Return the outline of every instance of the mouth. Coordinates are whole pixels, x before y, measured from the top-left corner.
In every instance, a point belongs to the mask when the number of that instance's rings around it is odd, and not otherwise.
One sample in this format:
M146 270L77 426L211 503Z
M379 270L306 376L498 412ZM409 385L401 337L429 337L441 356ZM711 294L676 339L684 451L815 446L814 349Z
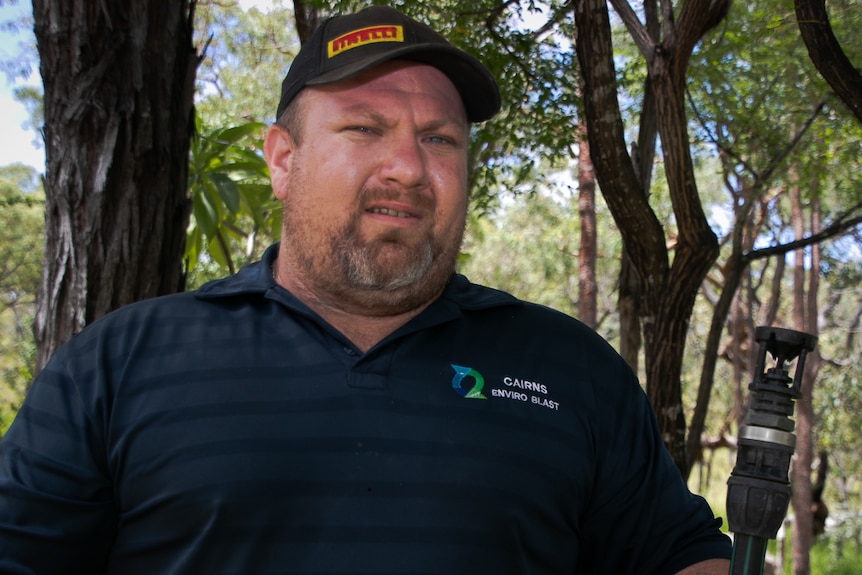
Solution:
M375 207L367 210L368 213L383 215L391 217L408 219L416 216L408 212L387 208L379 207Z

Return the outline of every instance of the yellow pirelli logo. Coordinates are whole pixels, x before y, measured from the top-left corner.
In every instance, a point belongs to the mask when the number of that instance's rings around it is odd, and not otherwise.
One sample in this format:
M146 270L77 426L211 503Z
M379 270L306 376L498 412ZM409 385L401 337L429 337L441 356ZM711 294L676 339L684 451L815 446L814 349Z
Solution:
M368 27L346 33L332 40L328 44L328 57L331 58L350 49L364 45L382 42L404 42L403 27L398 25L384 25Z

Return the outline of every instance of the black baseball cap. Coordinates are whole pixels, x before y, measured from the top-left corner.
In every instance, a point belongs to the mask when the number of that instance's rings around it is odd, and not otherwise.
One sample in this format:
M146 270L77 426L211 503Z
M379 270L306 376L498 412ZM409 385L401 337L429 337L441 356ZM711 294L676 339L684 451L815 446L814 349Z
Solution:
M470 122L480 122L491 118L499 111L501 103L497 83L489 71L479 60L450 44L444 37L427 26L408 17L395 9L383 6L373 6L354 14L331 17L321 24L302 48L294 60L282 84L282 91L276 118L280 117L285 109L301 90L307 86L322 85L341 81L388 61L399 59L419 62L436 67L450 79L461 96Z

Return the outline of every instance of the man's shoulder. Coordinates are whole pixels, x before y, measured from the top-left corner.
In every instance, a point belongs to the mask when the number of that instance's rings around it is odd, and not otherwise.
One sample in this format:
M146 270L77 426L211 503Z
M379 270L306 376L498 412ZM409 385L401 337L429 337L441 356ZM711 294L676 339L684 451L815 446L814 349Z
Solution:
M231 321L230 316L214 312L214 306L225 307L245 306L250 302L256 301L274 285L271 275L265 271L267 265L262 260L245 267L236 274L207 282L197 289L149 298L128 304L113 311L88 325L82 333L129 329L142 324L165 322L180 325L190 321Z
M96 320L86 327L85 331L114 328L120 327L146 320L155 320L161 318L175 318L192 312L203 303L196 295L196 291L187 291L153 297L130 303L110 312L104 316Z
M460 306L460 317L456 327L460 332L474 334L467 337L483 349L508 350L523 356L528 350L543 356L554 355L571 361L578 360L585 366L599 363L621 365L622 361L615 349L603 336L576 318L554 308L520 299L512 294L470 282L459 275L456 279L458 288L453 299ZM447 289L451 297L453 290Z
M513 295L509 293L470 281L467 277L460 274L454 274L447 285L441 297L442 300L450 301L465 310L476 310L489 309L504 306L518 306L524 303Z
M486 316L491 321L499 321L528 328L539 327L557 336L569 334L578 338L598 339L604 341L595 331L576 318L562 311L537 303L521 299L507 292L472 282L463 276L455 276L444 296L457 303L463 312L468 315L476 311L476 317Z

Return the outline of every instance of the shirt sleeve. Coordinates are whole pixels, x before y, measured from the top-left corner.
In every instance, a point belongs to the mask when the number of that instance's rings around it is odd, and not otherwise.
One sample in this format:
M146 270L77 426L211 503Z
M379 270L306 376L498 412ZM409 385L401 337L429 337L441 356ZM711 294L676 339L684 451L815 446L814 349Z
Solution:
M33 382L21 409L0 444L0 572L7 574L95 574L102 573L114 535L115 519L112 488L106 468L102 419L107 416L94 410L99 398L83 396L75 381L64 370L60 351Z
M662 442L654 413L633 375L624 390L612 385L596 385L595 436L598 458L593 497L581 524L584 572L597 573L670 575L699 561L714 558L729 558L731 551L729 538L720 532L721 519L715 518L705 499L690 492Z

